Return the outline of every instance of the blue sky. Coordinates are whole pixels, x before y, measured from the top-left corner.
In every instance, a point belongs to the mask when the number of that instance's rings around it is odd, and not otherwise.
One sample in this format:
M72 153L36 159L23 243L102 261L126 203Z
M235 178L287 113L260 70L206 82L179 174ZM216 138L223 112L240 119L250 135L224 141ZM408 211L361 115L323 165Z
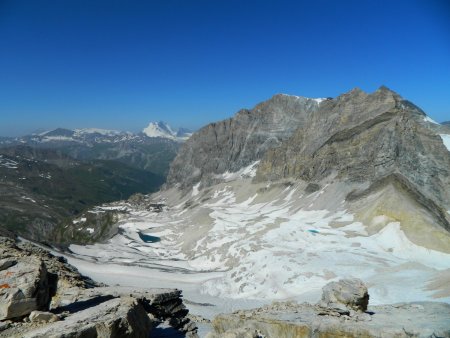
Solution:
M194 128L231 116L240 108L250 108L278 92L313 97L334 97L356 87L372 92L381 85L386 85L422 108L436 121L450 120L450 3L444 0L348 1L304 1L164 0L158 1L0 0L0 135L21 135L37 129L93 127L136 131L145 127L152 120L163 120L172 125Z

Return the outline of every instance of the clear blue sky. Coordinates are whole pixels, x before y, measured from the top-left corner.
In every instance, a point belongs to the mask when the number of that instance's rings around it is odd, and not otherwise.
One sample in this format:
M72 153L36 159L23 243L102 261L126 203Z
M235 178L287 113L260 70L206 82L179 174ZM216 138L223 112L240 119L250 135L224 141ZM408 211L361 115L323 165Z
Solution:
M139 1L53 0L0 0L0 135L21 135L40 128L66 127L71 128L88 127L111 128L136 131L146 126L149 121L164 120L175 126L196 127L231 116L240 108L249 108L279 92L310 97L336 96L355 87L371 92L383 84L420 106L436 121L450 120L450 1L425 0L285 1L183 0Z

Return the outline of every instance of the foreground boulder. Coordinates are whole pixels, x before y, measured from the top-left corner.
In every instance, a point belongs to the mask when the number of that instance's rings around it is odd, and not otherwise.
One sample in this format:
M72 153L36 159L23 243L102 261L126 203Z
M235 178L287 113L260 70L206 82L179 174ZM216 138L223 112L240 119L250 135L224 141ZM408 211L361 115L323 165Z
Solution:
M289 338L341 337L354 338L405 337L450 337L450 305L445 303L429 302L406 303L371 307L366 312L369 297L365 286L359 279L349 279L330 283L323 288L322 301L318 305L304 304L298 304L294 302L281 302L252 310L240 311L230 314L219 315L212 321L214 332L208 334L207 338L229 337L234 338L257 338L266 337Z
M328 283L323 289L322 298L320 305L326 308L330 308L349 313L350 311L365 312L369 302L369 297L368 290L364 283L359 279L344 279L337 282Z
M0 320L2 320L24 316L35 310L45 309L48 305L49 297L49 291L47 273L46 267L42 261L35 257L26 257L28 258L17 259L7 258L1 260L0 265L4 268L0 272Z

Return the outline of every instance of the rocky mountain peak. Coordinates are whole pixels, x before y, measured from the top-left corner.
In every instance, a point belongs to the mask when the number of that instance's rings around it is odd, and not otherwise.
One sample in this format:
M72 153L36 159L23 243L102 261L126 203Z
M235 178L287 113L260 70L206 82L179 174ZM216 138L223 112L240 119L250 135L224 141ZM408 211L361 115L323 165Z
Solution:
M298 127L306 122L319 107L318 101L301 97L278 94L270 99L257 105L252 109L242 109L232 118L207 125L194 134L182 147L178 155L171 166L167 182L168 186L177 185L182 188L191 187L199 181L205 186L220 180L220 176L226 172L235 172L261 159L267 150L278 146L292 134Z
M249 110L245 109L238 112L233 118L208 125L195 134L184 145L171 166L167 182L169 186L177 186L182 189L189 189L199 182L201 188L223 181L232 173L241 171L259 161L255 181L260 182L289 179L302 180L308 182L321 182L331 177L343 182L362 184L370 192L380 185L394 185L429 210L444 228L450 228L448 214L444 211L450 209L450 193L446 187L450 186L450 154L443 142L442 130L427 122L425 112L384 85L371 94L356 88L333 99L325 100L319 104L315 99L279 94Z

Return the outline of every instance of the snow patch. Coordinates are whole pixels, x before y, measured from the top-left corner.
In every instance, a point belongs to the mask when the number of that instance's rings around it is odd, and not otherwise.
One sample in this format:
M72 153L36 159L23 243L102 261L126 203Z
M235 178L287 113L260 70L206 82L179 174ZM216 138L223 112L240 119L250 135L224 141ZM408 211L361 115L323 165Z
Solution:
M255 177L258 166L260 162L261 161L256 161L254 162L248 166L240 169L239 171L230 173L231 172L227 171L226 172L222 174L222 178L226 181L230 181L243 178L251 178Z
M8 158L6 158L2 155L0 155L0 166L3 167L10 169L17 169L18 164L19 163L15 161Z
M423 120L426 122L427 122L435 124L440 125L440 124L428 116L426 115Z
M43 142L59 141L74 142L80 142L72 137L62 136L46 136L40 141Z
M314 98L313 100L317 102L319 104L327 99L325 98Z
M441 139L442 139L444 144L449 151L450 151L450 135L446 134L440 134Z
M30 202L36 203L36 201L35 200L31 198L26 196L22 196L22 199L32 201Z
M292 97L296 99L311 100L312 100L316 102L319 104L324 101L328 99L324 98L311 98L300 96L285 94L284 95L283 93L279 95L290 97Z
M76 129L74 130L75 134L75 136L79 136L85 134L99 134L105 136L116 136L122 134L123 132L115 130L111 130L96 128L84 128L82 129Z
M82 217L78 219L72 221L74 225L75 224L82 223L86 222L87 219L84 217Z
M192 191L192 192L191 196L193 197L198 195L199 193L199 188L201 184L201 182L198 182L197 184L193 186Z

